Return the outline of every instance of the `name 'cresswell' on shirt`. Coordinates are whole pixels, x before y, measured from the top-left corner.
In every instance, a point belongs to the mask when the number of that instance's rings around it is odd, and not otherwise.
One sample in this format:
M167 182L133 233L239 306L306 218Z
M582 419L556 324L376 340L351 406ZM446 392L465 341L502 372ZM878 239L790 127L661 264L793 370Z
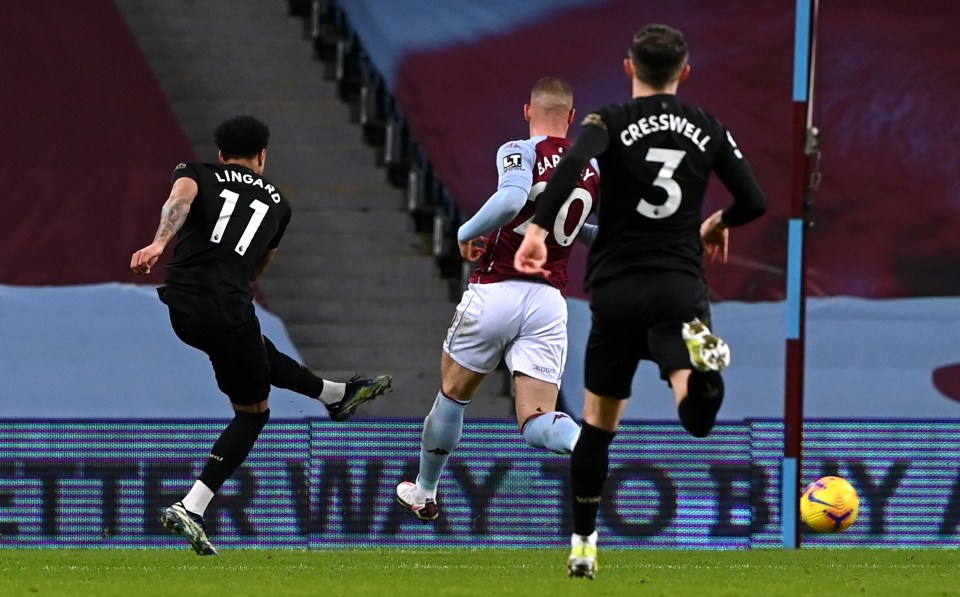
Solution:
M626 146L630 146L636 141L649 134L661 131L673 131L687 137L702 151L706 151L706 146L710 139L710 135L704 135L702 129L696 126L686 118L672 114L663 113L642 118L634 123L628 124L620 134L620 140Z

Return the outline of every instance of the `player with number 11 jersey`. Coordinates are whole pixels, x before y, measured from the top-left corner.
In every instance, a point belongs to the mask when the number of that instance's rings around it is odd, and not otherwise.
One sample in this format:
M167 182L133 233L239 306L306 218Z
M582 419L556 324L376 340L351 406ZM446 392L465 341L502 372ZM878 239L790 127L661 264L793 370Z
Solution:
M198 193L180 232L173 256L167 267L166 285L161 294L163 301L169 306L208 321L232 325L250 321L254 315L253 298L250 285L264 255L269 251L277 248L291 218L291 204L276 187L250 169L238 164L182 163L173 171L172 182L184 177L194 180L198 187Z
M187 540L198 555L218 554L207 534L203 515L216 494L246 459L270 417L269 395L272 387L288 389L324 404L332 420L347 421L359 406L389 390L392 379L388 374L371 379L353 378L346 382L332 382L321 378L287 354L280 351L262 331L254 306L250 285L260 277L273 259L291 217L291 206L276 187L263 178L270 127L250 115L239 115L223 121L214 132L219 164L181 163L175 168L170 193L161 210L161 219L154 241L131 255L130 269L137 274L149 274L174 236L179 234L172 261L167 266L166 285L159 289L160 298L167 305L172 329L181 342L206 354L219 389L229 398L234 416L210 449L208 459L190 490L180 501L162 510L160 521L167 528Z

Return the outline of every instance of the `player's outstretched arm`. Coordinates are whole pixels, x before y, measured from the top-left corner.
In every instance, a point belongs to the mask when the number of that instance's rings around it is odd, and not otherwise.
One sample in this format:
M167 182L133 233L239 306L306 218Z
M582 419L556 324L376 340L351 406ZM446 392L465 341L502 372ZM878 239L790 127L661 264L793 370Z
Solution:
M149 274L167 245L180 229L186 219L193 201L198 193L197 183L192 179L185 177L176 180L166 201L163 206L161 213L161 220L153 242L132 254L130 266L132 271L137 274Z
M527 201L529 188L510 184L506 184L500 187L481 207L475 215L461 225L457 233L458 242L462 257L474 262L482 256L485 248L483 243L475 242L483 239L491 232L513 220L519 213ZM468 245L474 245L479 251L474 250Z

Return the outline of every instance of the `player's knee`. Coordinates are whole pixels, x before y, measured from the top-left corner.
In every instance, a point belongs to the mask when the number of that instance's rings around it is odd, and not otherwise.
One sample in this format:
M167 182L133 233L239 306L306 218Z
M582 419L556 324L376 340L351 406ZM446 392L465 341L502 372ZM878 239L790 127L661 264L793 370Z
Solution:
M239 433L255 441L266 425L269 420L270 414L269 409L261 411L236 411L233 424L237 429Z
M237 411L235 414L235 418L238 422L242 422L247 428L262 430L270 419L270 411L268 407L266 410L252 411Z

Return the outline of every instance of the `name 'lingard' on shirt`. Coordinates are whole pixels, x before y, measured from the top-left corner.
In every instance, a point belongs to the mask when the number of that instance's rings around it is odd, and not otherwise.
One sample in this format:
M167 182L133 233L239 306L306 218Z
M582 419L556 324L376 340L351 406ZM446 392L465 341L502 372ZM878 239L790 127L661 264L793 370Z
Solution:
M235 182L241 182L252 186L256 186L262 188L269 193L272 200L276 203L280 203L281 199L280 195L272 184L266 183L262 179L251 174L238 172L231 170L225 170L221 172L214 172L216 178L220 183Z

